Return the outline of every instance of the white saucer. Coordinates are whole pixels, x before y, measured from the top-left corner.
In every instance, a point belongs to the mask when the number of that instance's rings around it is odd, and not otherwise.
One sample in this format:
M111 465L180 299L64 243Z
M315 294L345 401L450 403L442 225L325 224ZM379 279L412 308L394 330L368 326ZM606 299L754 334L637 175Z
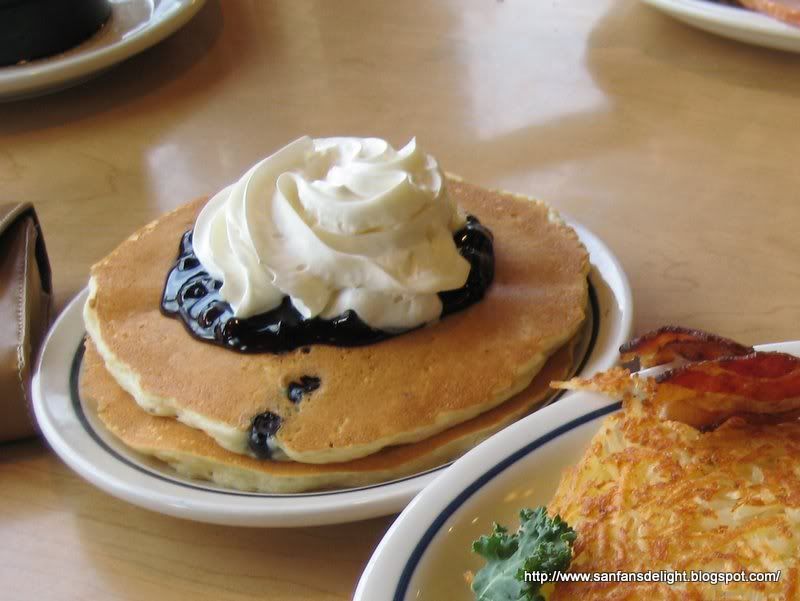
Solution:
M114 496L149 509L182 518L229 525L286 527L348 522L390 514L402 510L414 496L437 477L447 466L394 481L360 488L299 494L264 494L233 491L179 476L166 465L133 452L117 441L81 401L76 388L84 329L81 309L88 293L84 290L68 306L55 323L44 345L33 380L33 405L41 430L52 447L66 463L87 480ZM593 293L594 331L587 355L579 369L583 375L611 367L618 358L618 347L629 338L632 325L632 301L630 287L620 264L605 244L584 228L573 225L590 253L593 269L590 277ZM549 411L559 412L560 400Z
M152 46L176 31L190 20L204 4L205 0L110 0L112 5L112 16L99 33L75 48L58 55L12 66L0 67L0 101L7 101L44 94L75 85Z
M647 4L683 22L703 30L728 38L759 46L800 53L800 28L791 26L771 17L745 9L716 3L708 0L641 0Z
M388 531L367 565L355 592L354 601L474 601L474 596L464 581L464 571L478 569L483 562L471 552L470 542L491 529L492 521L515 528L520 508L546 505L551 500L565 469L576 464L607 415L619 409L622 404L597 394L575 392L557 403L519 421L478 446L453 464L445 473L413 500ZM758 350L783 352L800 356L800 341L758 346Z

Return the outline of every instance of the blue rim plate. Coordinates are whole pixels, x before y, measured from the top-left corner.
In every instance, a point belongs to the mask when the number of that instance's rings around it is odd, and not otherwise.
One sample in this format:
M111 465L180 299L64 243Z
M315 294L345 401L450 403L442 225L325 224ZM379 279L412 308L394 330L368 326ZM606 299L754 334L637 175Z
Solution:
M463 578L464 571L480 567L481 562L470 551L468 542L489 531L493 520L514 528L519 508L547 503L554 493L563 470L577 463L605 416L619 409L621 404L600 395L578 392L510 426L463 456L410 503L386 534L365 569L354 596L354 601L432 601L436 599L452 601L475 601ZM759 350L786 352L800 356L800 341L759 346Z
M87 480L110 494L145 508L182 518L230 525L284 527L316 525L360 520L398 512L418 493L444 471L447 465L394 481L357 488L298 494L267 494L240 492L181 477L166 465L131 451L109 434L77 392L77 382L84 329L81 313L87 292L83 291L66 308L53 327L43 348L33 380L33 405L41 430L52 447L66 463ZM589 252L593 266L590 280L593 292L595 330L594 343L584 359L580 373L587 374L610 367L616 360L618 346L629 337L632 323L632 301L627 279L619 263L607 247L584 227L574 225ZM557 413L561 400L553 406Z

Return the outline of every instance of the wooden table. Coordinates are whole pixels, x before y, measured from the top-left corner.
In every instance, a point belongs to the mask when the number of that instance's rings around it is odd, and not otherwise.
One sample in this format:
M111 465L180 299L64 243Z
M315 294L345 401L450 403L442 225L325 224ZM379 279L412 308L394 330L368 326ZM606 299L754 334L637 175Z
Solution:
M687 28L631 0L348 2L210 1L194 21L170 39L85 85L47 97L0 106L0 183L4 200L32 200L39 210L52 259L59 308L86 284L88 267L138 227L187 199L219 189L259 158L301 135L378 135L400 145L413 135L448 169L475 182L540 196L602 237L620 257L634 288L637 331L668 323L705 328L751 343L800 338L800 206L798 200L800 57L736 44ZM6 599L247 600L348 600L365 562L393 518L348 525L282 531L217 527L168 518L117 501L80 480L39 441L0 446L0 596Z

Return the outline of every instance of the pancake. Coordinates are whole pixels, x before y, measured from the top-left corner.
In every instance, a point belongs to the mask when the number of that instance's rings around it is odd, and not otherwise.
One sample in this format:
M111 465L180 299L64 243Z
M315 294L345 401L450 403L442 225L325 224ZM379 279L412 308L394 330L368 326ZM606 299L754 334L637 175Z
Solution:
M95 411L108 430L128 446L141 453L155 457L170 464L182 475L210 481L222 486L240 490L277 493L289 493L338 487L352 487L390 480L438 466L462 454L492 434L531 411L552 394L548 387L549 380L565 377L572 369L576 337L552 356L528 388L501 405L475 418L419 443L387 448L371 456L349 462L319 465L255 459L223 449L204 433L170 418L154 416L143 411L106 370L102 359L91 341L87 340L80 380L81 396Z
M181 235L191 228L206 199L195 200L145 227L92 268L89 299L84 312L87 329L115 380L146 410L157 415L173 415L189 426L205 431L222 447L245 455L249 430L254 417L269 410L283 420L273 441L275 449L293 461L308 463L343 462L370 455L385 447L421 441L489 410L526 388L551 354L575 335L584 319L587 305L588 254L576 235L545 203L504 192L493 191L450 179L450 193L462 209L477 216L495 235L495 280L482 301L436 323L373 345L348 348L318 345L283 354L242 354L194 339L179 320L161 315L160 300L166 274L175 260ZM305 376L319 378L321 386L296 405L287 398L287 386Z

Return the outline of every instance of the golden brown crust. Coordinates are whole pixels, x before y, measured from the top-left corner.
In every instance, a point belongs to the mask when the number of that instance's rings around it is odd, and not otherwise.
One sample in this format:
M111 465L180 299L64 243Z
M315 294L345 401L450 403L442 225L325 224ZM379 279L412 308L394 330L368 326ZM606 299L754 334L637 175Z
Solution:
M268 410L283 416L278 442L292 456L307 461L331 461L327 451L344 449L354 456L369 454L390 443L418 440L498 405L528 384L548 355L574 335L584 318L587 295L588 256L573 230L555 219L546 205L452 180L449 189L460 206L479 217L495 233L496 279L483 301L434 325L374 345L355 348L313 346L310 353L243 355L192 339L180 321L161 315L159 306L164 278L176 255L181 234L191 227L204 199L196 200L138 232L91 270L98 291L89 306L97 318L103 343L113 356L135 373L143 390L211 420L245 432L254 416ZM321 378L321 388L296 407L285 396L286 385L304 374Z
M548 511L562 516L578 533L570 571L595 573L663 571L747 572L782 571L778 583L735 583L731 584L590 582L557 584L551 600L730 599L776 600L800 599L798 568L800 557L800 471L794 458L800 453L800 358L780 353L753 352L743 356L725 357L685 364L652 378L642 378L617 368L585 380L573 379L560 387L600 391L623 399L623 410L606 419L577 466L566 470ZM687 334L689 341L709 344L711 349L735 348L738 344L703 333L664 329L625 346L647 354Z
M777 425L754 425L736 417L712 432L704 433L681 423L663 420L643 404L631 399L624 410L606 419L578 465L566 471L548 511L559 514L578 531L571 572L644 572L648 570L765 571L782 570L779 583L733 585L640 583L580 583L558 584L550 600L733 599L773 600L798 599L798 559L800 555L800 473L793 459L800 453L800 422L794 421Z
M263 482L262 492L295 492L337 486L356 486L398 477L436 466L451 459L470 448L502 427L518 419L540 404L548 394L548 381L553 378L563 377L572 369L574 340L554 354L527 389L495 408L433 437L415 444L387 448L369 457L345 463L332 463L321 465L284 462L263 461L224 450L201 431L190 428L171 418L152 416L143 411L109 374L94 345L87 339L80 381L81 398L94 404L96 412L107 428L125 444L140 452L160 457L173 463L190 462L207 466L209 475L245 474L241 482ZM227 484L234 484L229 477Z
M630 371L625 368L619 367L613 367L606 371L600 372L589 378L573 378L567 381L552 381L550 386L557 389L580 391L597 392L602 393L615 398L621 398L632 391L634 383L631 377Z

